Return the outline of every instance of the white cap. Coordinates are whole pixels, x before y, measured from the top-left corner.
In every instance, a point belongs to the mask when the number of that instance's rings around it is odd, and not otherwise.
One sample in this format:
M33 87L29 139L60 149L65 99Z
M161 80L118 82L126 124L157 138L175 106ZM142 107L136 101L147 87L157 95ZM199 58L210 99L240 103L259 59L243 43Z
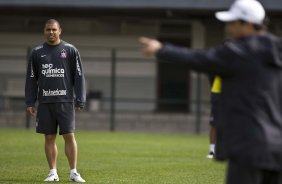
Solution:
M242 20L247 22L259 25L262 25L265 17L265 11L261 3L256 0L236 0L232 5L230 9L227 11L216 12L216 14L215 15L218 20L225 22L230 22L238 20Z

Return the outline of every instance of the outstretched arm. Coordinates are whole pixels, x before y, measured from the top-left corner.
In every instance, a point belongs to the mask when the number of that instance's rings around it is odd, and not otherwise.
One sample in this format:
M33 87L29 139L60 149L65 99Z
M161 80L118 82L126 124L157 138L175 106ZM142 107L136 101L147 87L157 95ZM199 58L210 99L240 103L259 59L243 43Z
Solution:
M144 46L143 53L148 56L155 56L162 61L175 62L181 62L185 63L190 66L191 69L200 72L223 75L228 74L234 73L238 68L238 63L232 62L232 56L234 53L226 47L222 47L206 50L200 50L192 49L181 47L174 46L169 44L163 44L156 40L148 38L143 37L139 40Z

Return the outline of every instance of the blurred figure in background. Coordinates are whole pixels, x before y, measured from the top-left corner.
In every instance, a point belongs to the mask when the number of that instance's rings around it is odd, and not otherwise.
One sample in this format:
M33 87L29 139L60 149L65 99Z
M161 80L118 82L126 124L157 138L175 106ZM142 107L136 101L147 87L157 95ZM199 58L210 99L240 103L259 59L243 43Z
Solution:
M216 121L218 121L218 116L219 102L221 90L221 77L217 75L214 75L209 77L210 78L211 88L211 107L210 122L209 120L210 124L209 141L210 139L209 153L207 156L207 158L213 159L215 155L216 136Z

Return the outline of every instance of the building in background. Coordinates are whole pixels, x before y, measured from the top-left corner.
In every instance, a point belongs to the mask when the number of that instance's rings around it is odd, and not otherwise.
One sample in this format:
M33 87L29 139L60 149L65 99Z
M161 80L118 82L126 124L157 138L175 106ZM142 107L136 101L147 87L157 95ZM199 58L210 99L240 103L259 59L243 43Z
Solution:
M116 84L116 107L118 111L163 112L192 112L196 110L197 91L201 86L201 102L205 105L203 110L208 112L209 92L208 81L203 75L199 79L197 74L193 73L184 65L178 64L158 63L141 55L137 38L142 35L160 39L160 40L194 48L205 48L220 44L224 38L224 26L215 20L213 14L215 10L225 9L233 2L229 0L216 0L212 1L208 0L113 0L51 0L47 1L39 0L0 0L0 94L2 94L2 108L17 108L18 102L23 100L24 92L24 78L26 70L28 48L41 44L44 40L42 33L44 23L47 19L54 18L61 22L63 30L63 39L67 40L77 46L81 53L84 64L89 94L98 94L101 98L100 104L96 108L107 111L110 107L111 87L111 71L112 49L116 49L117 62L116 69L117 73ZM272 29L277 35L282 35L282 0L260 0L267 10L272 22Z

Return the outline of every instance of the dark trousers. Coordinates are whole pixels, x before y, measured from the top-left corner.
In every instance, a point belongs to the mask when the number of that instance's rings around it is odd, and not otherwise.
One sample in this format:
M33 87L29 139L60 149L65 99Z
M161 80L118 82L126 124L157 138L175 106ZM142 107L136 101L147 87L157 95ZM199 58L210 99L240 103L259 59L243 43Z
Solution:
M282 171L275 171L258 169L245 166L237 163L238 162L233 161L229 161L228 165L226 181L226 184L282 184Z

